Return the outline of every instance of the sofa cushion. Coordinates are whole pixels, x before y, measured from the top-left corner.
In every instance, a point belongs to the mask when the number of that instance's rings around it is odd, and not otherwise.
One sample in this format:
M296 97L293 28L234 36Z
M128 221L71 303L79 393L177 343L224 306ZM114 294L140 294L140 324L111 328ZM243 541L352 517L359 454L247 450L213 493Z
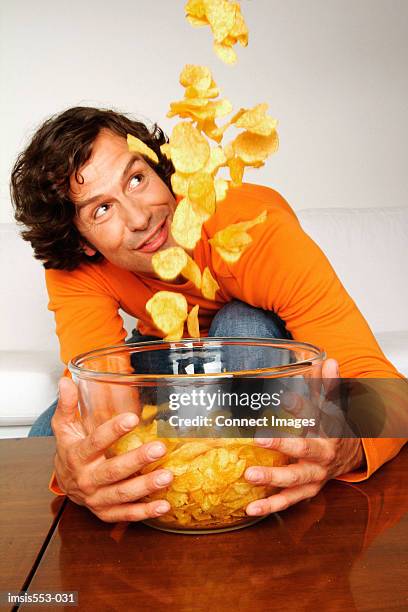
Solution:
M55 359L54 352L38 351L0 351L0 383L2 391L0 415L0 427L11 426L24 426L31 425L34 421L56 398L58 380L62 372L61 366Z
M297 212L302 227L316 241L328 258L345 287L354 300L374 332L408 330L408 284L406 280L408 265L408 250L407 246L408 226L408 208L386 207L388 208L365 208L361 209L345 208L310 209Z

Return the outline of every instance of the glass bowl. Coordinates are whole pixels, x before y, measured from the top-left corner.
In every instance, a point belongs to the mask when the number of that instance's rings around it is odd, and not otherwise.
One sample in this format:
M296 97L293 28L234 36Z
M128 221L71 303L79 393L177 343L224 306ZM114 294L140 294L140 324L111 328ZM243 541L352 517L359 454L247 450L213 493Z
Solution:
M108 347L77 356L68 366L79 391L79 405L83 424L88 433L120 412L135 412L139 417L139 424L109 448L108 457L126 452L154 439L162 439L168 451L165 457L145 467L140 473L147 473L159 467L169 469L175 474L170 486L148 496L143 500L166 499L171 507L169 513L145 522L159 529L187 533L204 533L236 529L258 521L260 517L250 517L244 512L248 503L271 494L273 489L251 484L244 479L245 468L253 465L276 466L288 464L289 458L278 452L256 446L253 437L278 435L271 425L273 416L285 414L281 400L287 390L300 389L311 380L319 380L324 356L321 350L307 343L263 338L202 338L177 341L150 341Z

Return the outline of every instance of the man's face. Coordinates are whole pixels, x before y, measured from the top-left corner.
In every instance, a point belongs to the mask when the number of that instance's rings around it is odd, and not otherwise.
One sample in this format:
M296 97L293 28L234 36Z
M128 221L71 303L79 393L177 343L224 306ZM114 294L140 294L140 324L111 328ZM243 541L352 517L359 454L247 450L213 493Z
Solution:
M151 262L152 255L156 252L176 244L170 233L170 225L176 205L175 199L166 185L140 155L129 152L126 140L110 131L103 128L94 142L91 157L81 168L79 173L80 183L72 176L70 180L70 196L77 208L75 224L81 234L92 247L84 246L85 253L92 256L97 250L111 263L133 272L155 276Z

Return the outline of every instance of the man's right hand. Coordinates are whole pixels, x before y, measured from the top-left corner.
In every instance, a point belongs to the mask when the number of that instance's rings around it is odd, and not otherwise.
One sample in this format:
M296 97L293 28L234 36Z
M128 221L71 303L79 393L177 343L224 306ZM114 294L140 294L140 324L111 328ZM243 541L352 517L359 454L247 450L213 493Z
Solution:
M138 422L138 417L132 413L122 413L101 425L88 436L77 416L78 394L77 387L71 379L64 377L59 382L59 401L51 423L56 439L55 473L61 490L75 503L86 506L100 519L107 522L136 521L157 517L169 511L171 506L165 499L146 503L138 501L148 494L167 487L174 477L170 470L159 469L145 475L134 475L145 466L155 461L166 453L166 447L162 442L152 441L122 455L107 459L104 453L114 442L134 428Z

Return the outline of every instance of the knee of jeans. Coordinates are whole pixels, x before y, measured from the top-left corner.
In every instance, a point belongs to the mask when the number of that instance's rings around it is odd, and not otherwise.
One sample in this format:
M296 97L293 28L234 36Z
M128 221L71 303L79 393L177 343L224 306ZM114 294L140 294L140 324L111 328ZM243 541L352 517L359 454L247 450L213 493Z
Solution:
M291 338L290 334L286 330L284 322L273 311L265 311L237 300L227 304L217 312L211 324L209 331L209 336L222 337L244 337Z
M36 420L31 427L30 431L28 433L28 437L32 437L53 436L54 434L51 425L51 420L53 416L57 406L58 400L55 400Z

